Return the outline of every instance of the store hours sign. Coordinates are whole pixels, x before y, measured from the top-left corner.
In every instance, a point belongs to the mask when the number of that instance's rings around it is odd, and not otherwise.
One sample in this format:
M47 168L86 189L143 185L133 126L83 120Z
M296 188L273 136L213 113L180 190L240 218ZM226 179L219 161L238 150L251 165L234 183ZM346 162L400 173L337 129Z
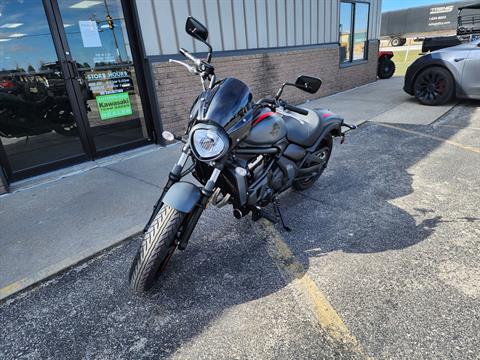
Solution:
M132 107L130 101L128 92L121 93L117 93L97 96L96 100L101 120L106 120L119 117L131 115L133 114Z
M134 90L133 82L130 76L130 72L125 70L109 70L105 71L94 71L85 73L88 83L89 89L94 97L99 95L103 95Z

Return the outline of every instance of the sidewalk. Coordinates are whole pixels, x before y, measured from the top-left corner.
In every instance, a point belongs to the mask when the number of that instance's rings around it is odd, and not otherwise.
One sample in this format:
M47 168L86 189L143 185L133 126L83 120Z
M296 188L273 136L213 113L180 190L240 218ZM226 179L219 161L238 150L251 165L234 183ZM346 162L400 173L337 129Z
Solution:
M12 185L12 193L0 196L0 226L1 230L0 249L0 299L31 285L131 236L141 231L155 202L161 191L161 187L180 152L180 146L163 148L154 145L70 168Z
M180 145L163 148L154 145L51 173L12 185L10 194L0 196L0 300L103 250L116 244L141 230L147 220L169 172L179 155ZM387 122L391 121L424 124L430 123L447 111L452 106L438 107L424 107L417 104L401 90L402 78L392 78L310 102L305 105L311 108L324 107L343 115L347 122L358 124L368 120Z
M450 103L446 105L440 106L430 107L419 104L414 97L407 94L402 90L404 79L403 77L394 77L387 80L382 80L356 88L312 101L306 103L305 106L309 108L327 108L343 117L347 123L359 124L367 121L371 121L389 123L399 123L419 125L426 125L431 123L451 109L454 104Z

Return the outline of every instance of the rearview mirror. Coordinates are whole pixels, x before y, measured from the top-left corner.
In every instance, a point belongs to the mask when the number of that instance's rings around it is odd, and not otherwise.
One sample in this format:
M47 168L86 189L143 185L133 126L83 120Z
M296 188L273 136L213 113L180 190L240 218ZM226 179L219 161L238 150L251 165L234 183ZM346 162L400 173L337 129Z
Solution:
M295 83L295 87L302 90L307 92L313 94L317 92L321 86L322 82L320 79L313 77L304 75L300 75L297 79Z
M208 37L208 29L201 23L196 19L193 17L189 16L186 22L185 29L188 34L194 38L203 42L207 42L206 41Z

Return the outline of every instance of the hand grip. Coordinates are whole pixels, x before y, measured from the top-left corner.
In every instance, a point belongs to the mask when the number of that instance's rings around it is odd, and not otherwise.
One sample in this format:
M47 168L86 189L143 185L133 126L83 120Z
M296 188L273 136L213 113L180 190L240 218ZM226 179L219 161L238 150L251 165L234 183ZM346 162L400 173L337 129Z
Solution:
M291 105L287 104L284 104L284 108L293 112L300 113L298 114L304 115L308 115L308 111L304 109Z

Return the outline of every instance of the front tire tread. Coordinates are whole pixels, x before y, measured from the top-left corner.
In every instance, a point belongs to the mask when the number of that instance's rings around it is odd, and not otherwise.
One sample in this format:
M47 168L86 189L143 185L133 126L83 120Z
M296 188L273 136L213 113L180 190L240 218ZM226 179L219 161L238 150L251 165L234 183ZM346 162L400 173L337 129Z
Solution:
M131 266L129 277L130 287L137 292L141 293L148 290L153 284L160 267L168 255L170 248L175 240L177 233L183 219L184 215L177 210L164 204L145 234L144 238Z

